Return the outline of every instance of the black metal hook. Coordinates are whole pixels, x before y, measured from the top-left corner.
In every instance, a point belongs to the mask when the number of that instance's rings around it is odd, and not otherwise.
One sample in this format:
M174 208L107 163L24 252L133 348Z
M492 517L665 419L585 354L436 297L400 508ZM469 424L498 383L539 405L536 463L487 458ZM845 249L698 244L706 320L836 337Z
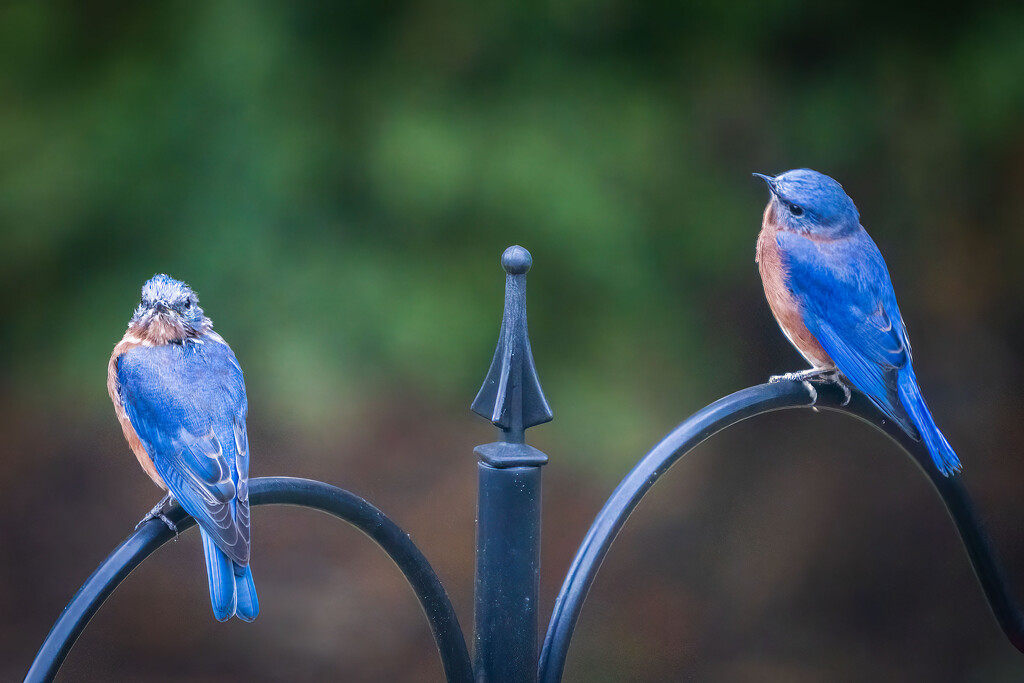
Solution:
M319 510L349 523L367 535L388 554L410 583L430 624L448 681L472 682L473 672L466 643L455 612L442 585L426 559L407 534L383 513L362 498L342 489L314 480L284 477L269 477L250 480L250 505L290 505ZM45 683L53 680L75 642L98 609L125 578L150 555L174 537L174 532L160 520L154 518L143 524L111 553L83 585L65 608L43 643L25 679L25 683ZM166 514L181 532L195 525L195 521L175 503Z
M945 477L936 470L925 446L909 437L895 425L885 419L863 394L856 392L846 406L844 394L833 384L818 388L817 401L812 403L803 384L799 382L778 382L750 387L716 401L690 417L658 443L622 480L595 519L576 554L555 603L539 662L539 680L543 683L556 683L561 680L569 645L584 602L599 569L615 538L642 498L669 468L699 444L716 433L750 417L782 409L814 407L842 412L864 421L887 435L912 457L936 489L957 528L989 605L1006 636L1016 648L1024 653L1024 616L1010 589L991 543L960 476Z

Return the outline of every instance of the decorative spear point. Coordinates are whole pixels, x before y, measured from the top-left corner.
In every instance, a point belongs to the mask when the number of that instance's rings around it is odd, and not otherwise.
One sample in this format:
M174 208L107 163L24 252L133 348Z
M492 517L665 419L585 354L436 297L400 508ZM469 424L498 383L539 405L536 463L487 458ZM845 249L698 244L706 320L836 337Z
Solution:
M526 275L532 264L532 256L522 246L512 246L505 250L501 259L502 265L507 274L504 313L496 351L486 378L472 406L473 411L489 420L505 432L510 440L521 442L524 429L552 420L553 415L542 390L536 370L529 341L526 312Z

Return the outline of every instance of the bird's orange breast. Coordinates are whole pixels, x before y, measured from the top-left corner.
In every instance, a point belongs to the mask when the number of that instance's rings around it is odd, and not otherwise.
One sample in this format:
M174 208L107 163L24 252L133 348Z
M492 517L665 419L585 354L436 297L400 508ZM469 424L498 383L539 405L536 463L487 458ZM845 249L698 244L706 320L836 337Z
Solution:
M124 353L144 343L130 332L115 346L108 365L107 389L114 406L115 412L127 441L143 469L160 488L166 490L166 485L157 471L151 458L133 426L121 399L119 383L117 378L118 366L118 360Z
M806 327L799 305L786 283L786 274L776 238L778 228L774 218L774 202L769 204L765 211L762 229L757 240L756 257L766 297L773 314L782 330L791 343L814 368L831 368L836 366L829 355Z

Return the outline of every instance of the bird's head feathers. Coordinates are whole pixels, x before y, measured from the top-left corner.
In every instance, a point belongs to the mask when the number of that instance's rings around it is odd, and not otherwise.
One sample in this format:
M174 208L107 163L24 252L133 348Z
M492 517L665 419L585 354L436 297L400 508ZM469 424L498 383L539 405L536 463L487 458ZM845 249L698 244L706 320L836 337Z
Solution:
M199 336L212 329L212 323L200 307L195 292L185 283L174 279L164 274L158 274L145 283L142 289L140 301L135 311L129 326L129 331L133 333L142 341L155 345L159 345Z
M826 238L835 238L849 233L859 228L859 214L852 200L845 192L840 184L830 177L810 169L794 169L773 177L755 173L767 183L771 192L770 204L774 210L770 212L780 229Z

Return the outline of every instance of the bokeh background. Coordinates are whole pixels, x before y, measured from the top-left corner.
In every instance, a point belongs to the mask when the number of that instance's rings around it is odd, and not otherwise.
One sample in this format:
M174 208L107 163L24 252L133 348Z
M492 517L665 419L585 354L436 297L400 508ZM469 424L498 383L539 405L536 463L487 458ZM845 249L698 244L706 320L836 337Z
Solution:
M471 630L476 445L493 439L492 428L467 410L492 356L502 310L501 250L517 242L533 253L529 304L533 350L556 421L530 431L530 441L547 451L542 590L544 620L578 541L616 482L669 428L719 396L803 365L771 320L752 257L766 190L750 173L811 166L843 181L887 259L914 344L918 374L1016 587L1024 591L1024 402L1024 270L1024 6L1005 4L761 1L354 2L7 2L0 9L0 501L0 680L20 680L52 622L85 578L159 497L125 445L104 389L106 366L148 276L165 271L192 284L247 373L254 476L286 474L323 479L368 497L410 531L446 583L466 630ZM798 411L753 419L703 445L661 482L628 523L585 606L566 670L566 681L1019 681L1024 664L989 614L953 530L930 487L907 458L875 431L840 416ZM256 509L253 563L263 611L255 624L216 624L209 609L199 537L187 533L135 572L99 612L61 671L63 681L437 681L442 674L425 621L398 572L360 535L307 510Z

